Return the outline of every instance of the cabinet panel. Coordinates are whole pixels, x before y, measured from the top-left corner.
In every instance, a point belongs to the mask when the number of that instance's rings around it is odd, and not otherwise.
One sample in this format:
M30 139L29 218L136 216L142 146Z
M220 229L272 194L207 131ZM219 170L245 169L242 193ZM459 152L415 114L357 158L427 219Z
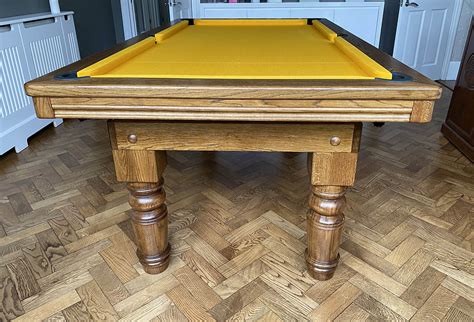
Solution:
M273 9L259 9L261 8L253 10L247 12L247 17L250 18L284 18L290 16L290 9L281 8Z
M366 2L362 1L334 2L324 2L304 1L300 0L299 2L242 2L234 3L212 2L198 2L197 9L198 14L193 18L202 19L239 18L325 18L332 21L373 45L378 47L380 39L380 35L384 6L384 2Z
M222 8L205 8L203 13L205 17L210 19L217 18L246 18L247 16L247 10L243 9L236 9L230 10Z
M4 120L7 117L26 109L30 105L32 100L26 94L22 85L30 79L25 56L21 40L19 29L17 25L7 25L0 29L0 77L1 81L0 86L0 119ZM0 123L0 129L4 128L2 123Z
M52 18L47 18L25 23L19 25L23 43L30 69L30 74L32 78L36 78L66 65L67 59L66 51L61 24L61 17L56 17Z
M446 121L443 125L442 131L448 140L453 144L474 163L474 18L473 18L460 70L456 83Z
M335 8L334 22L367 42L376 46L379 46L380 34L378 28L381 24L381 16L378 8L370 7L359 7L355 8Z
M291 11L291 18L316 18L314 17L320 18L324 18L329 20L334 21L334 15L335 11L334 9L318 8L292 8Z
M64 37L65 45L66 49L67 61L68 64L78 61L80 58L79 48L78 45L76 33L74 22L73 15L66 15L63 17L61 17L61 25Z

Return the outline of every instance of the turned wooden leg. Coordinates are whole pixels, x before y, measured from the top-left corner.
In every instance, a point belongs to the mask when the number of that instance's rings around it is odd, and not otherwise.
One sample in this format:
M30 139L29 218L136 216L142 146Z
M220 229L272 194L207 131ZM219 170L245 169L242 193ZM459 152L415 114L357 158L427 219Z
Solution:
M344 220L343 210L345 203L345 195L346 187L334 186L312 186L312 191L309 202L310 210L307 220L308 247L306 251L306 260L309 274L314 278L320 280L327 280L332 277L336 269L339 258L338 249L341 241L342 231Z
M129 183L127 187L130 193L129 202L132 208L132 220L137 242L137 255L146 272L152 274L157 274L162 272L169 266L170 246L168 243L168 232L167 209L165 202L165 193L163 187L163 178L157 183Z
M168 267L170 259L170 246L168 243L168 233L167 210L165 203L165 193L163 187L163 181L162 174L166 166L166 151L134 150L123 150L115 149L114 143L114 139L113 123L109 123L109 127L111 136L112 148L117 180L128 183L127 187L130 193L129 200L132 210L132 220L136 238L137 248L137 255L146 272L152 274L157 274L162 272Z
M357 156L356 152L342 153L313 153L309 155L308 163L311 179L311 193L309 203L310 210L307 219L307 225L308 247L305 254L308 272L314 278L320 280L328 280L334 275L339 259L338 249L341 242L342 231L344 222L344 216L343 211L345 204L345 199L344 195L348 187L353 185L355 178Z

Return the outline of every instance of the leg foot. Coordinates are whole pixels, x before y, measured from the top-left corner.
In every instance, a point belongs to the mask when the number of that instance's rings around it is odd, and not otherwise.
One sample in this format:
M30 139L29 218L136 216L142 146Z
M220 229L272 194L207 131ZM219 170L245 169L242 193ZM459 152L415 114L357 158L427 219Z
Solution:
M342 231L344 220L343 209L345 205L345 195L346 187L336 186L313 186L309 204L310 206L310 211L308 215L307 222L308 247L305 253L306 261L309 274L314 278L320 280L328 280L334 275L339 259L338 249L341 241Z
M146 272L150 274L157 274L163 272L168 267L170 258L170 246L168 243L168 233L167 210L165 203L165 193L163 187L163 178L157 183L129 183L127 187L130 193L129 202L132 208L132 220L137 242L137 255Z

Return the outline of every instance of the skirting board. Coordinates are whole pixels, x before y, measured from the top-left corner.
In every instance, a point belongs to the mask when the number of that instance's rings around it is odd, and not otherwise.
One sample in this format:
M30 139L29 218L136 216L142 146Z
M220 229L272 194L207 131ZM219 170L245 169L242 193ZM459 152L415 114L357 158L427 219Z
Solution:
M446 80L456 80L460 68L461 62L459 61L451 61L449 64L447 73L445 81Z
M31 116L31 117L12 128L11 128L4 132L0 132L0 156L8 151L14 147L17 154L28 147L28 138L43 128L52 123L53 123L55 127L59 126L63 121L62 119L38 119L35 115Z

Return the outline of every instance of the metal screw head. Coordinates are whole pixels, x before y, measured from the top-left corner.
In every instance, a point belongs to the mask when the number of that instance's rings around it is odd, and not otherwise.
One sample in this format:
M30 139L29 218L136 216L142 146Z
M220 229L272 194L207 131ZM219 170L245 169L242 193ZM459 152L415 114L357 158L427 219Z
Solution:
M333 146L337 146L341 143L341 139L339 137L335 136L333 137L331 137L330 142L331 145Z
M137 136L134 134L129 134L127 140L128 138L128 142L132 143L136 143L137 141Z

